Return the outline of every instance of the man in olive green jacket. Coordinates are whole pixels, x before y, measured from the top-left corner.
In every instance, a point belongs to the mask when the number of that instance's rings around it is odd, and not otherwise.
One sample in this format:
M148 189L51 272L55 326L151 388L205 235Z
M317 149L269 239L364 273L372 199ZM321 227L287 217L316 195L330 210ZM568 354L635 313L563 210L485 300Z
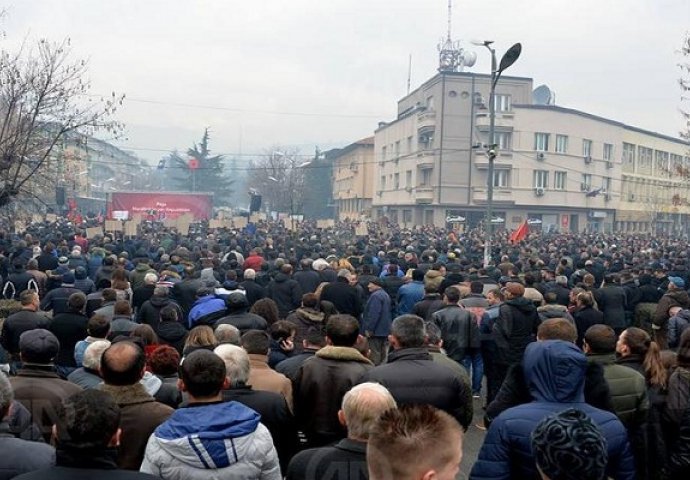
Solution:
M589 328L585 334L583 348L589 362L598 363L603 367L604 375L609 387L612 403L616 414L628 430L638 427L645 422L649 408L645 378L638 372L628 367L615 363L615 356L616 334L610 326L598 324Z

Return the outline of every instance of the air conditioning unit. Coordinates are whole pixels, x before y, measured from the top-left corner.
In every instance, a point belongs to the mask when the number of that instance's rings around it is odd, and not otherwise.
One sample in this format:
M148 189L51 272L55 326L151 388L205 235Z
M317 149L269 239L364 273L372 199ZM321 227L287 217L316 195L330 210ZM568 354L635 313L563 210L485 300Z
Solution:
M545 189L542 187L536 187L535 190L535 195L540 197L544 195L545 193Z
M631 201L635 201L636 199L636 195L633 193L628 193L628 200Z
M410 186L406 187L405 189L408 193L412 192L413 188L412 190L412 187L408 187Z
M543 152L539 152L538 154L537 152L536 159L540 161L546 160L545 159L545 154Z
M611 162L610 160L606 162L606 168L608 169L612 169L614 165L612 160Z
M589 155L588 155L584 157L584 160L586 164L588 164L592 163L592 157Z
M584 183L581 183L581 191L585 192L589 192L591 187L586 183L582 182Z
M377 196L381 196L383 192L382 190L379 190L376 192Z

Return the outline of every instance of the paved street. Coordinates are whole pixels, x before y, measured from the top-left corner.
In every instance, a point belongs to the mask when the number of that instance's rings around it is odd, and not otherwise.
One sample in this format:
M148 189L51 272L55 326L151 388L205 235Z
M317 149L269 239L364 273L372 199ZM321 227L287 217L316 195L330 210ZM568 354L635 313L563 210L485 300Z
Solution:
M460 473L457 477L458 480L464 480L469 478L469 473L476 459L484 439L486 432L476 427L475 424L482 424L483 412L482 406L485 399L474 399L474 416L473 423L465 434L463 445L463 459L461 465Z

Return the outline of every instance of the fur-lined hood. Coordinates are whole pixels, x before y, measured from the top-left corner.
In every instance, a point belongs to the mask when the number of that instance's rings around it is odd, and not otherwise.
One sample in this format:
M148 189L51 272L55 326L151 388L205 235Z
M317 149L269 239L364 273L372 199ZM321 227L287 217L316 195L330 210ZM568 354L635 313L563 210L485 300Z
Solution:
M356 349L352 347L333 346L329 345L317 351L315 355L320 358L342 361L352 361L374 365L370 360L365 357Z
M133 385L123 386L116 386L104 384L100 386L101 390L111 395L119 406L133 405L151 402L155 402L155 399L149 394L141 383L137 383Z

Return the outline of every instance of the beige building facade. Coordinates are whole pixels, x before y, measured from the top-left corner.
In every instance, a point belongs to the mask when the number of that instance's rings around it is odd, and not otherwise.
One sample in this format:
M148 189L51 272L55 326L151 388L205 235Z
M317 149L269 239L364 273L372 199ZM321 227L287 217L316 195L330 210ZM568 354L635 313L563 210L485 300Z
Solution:
M333 158L333 194L336 211L336 219L341 221L358 219L371 216L371 208L374 185L371 181L374 170L374 136L357 141L341 149Z
M511 229L527 219L532 228L548 231L651 231L660 227L665 230L680 229L690 211L690 195L686 194L689 173L688 144L676 139L575 110L552 105L532 104L532 79L506 76L501 78L496 89L496 135L497 153L494 178L494 225ZM398 115L395 120L381 124L375 132L373 170L370 180L373 192L371 217L375 219L383 217L406 226L459 224L463 227L475 227L483 221L487 198L489 126L489 76L470 73L447 72L438 74L398 102ZM333 195L341 189L336 183Z

